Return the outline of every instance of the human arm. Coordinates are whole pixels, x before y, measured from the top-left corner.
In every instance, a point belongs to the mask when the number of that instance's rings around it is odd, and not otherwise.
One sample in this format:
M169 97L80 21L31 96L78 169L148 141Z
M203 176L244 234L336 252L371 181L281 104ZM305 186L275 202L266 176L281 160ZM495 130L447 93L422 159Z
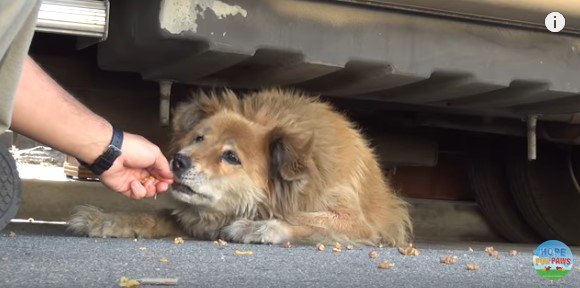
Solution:
M77 158L86 163L93 163L105 150L111 139L113 129L109 122L93 112L78 101L53 80L31 57L26 58L14 102L11 128L15 131ZM140 136L124 132L124 141L122 147L122 153L113 164L111 168L101 175L101 180L106 186L127 196L137 199L154 196L158 192L166 191L173 178L167 160L160 151L158 147ZM142 185L140 180L150 175L154 176L158 181L148 181Z

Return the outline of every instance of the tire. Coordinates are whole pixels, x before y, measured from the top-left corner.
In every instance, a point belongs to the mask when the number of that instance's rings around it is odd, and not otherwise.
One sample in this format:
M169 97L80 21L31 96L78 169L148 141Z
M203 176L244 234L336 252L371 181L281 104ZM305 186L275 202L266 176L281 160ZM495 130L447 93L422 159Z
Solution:
M489 151L483 148L477 152L477 156L472 157L469 166L469 180L477 202L486 220L495 231L509 241L519 243L535 243L540 242L541 238L529 225L517 208L515 201L510 192L503 165L502 155ZM481 155L481 151L485 151L483 155Z
M574 179L571 175L569 167L570 155L569 148L558 146L548 143L538 147L538 159L529 163L526 157L525 142L515 147L510 147L511 152L506 159L506 166L509 177L510 190L520 211L524 216L526 220L543 238L558 240L573 245L580 245L580 193L574 184Z
M21 200L21 187L20 180L14 159L6 147L0 145L0 231L4 229L16 214L20 206Z

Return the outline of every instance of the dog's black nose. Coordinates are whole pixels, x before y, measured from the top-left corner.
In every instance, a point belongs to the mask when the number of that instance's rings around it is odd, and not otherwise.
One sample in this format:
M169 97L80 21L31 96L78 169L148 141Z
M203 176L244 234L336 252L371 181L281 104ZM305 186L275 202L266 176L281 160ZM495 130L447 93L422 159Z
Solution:
M172 163L172 168L173 172L177 173L181 173L191 168L192 164L191 158L185 154L177 153L174 157Z

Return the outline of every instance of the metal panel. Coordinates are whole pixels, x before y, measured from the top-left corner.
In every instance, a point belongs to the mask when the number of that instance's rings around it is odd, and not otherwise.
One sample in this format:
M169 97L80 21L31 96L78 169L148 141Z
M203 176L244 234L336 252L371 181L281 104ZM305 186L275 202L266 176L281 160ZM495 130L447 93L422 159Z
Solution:
M580 36L519 28L508 25L494 25L439 15L435 17L366 5L384 1L363 2L278 0L262 1L241 0L229 1L180 0L154 0L148 1L126 0L114 2L111 17L110 39L99 46L99 66L105 70L135 71L148 80L172 80L188 84L253 89L272 86L295 87L327 96L369 100L417 110L426 109L446 113L500 117L521 118L530 113L540 114L540 120L571 121L580 108Z
M109 2L106 0L102 1L92 0L43 0L38 15L36 31L63 34L98 38L103 40L107 38L107 31L109 7Z

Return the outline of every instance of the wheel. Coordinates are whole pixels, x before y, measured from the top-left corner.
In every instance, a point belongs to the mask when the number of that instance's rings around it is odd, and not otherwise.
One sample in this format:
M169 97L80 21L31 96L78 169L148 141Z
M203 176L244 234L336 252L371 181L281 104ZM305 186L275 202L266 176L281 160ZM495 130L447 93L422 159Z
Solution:
M572 152L579 148L562 146L546 143L538 147L538 159L534 161L528 161L526 157L526 146L524 142L515 147L510 147L510 152L506 158L506 166L509 178L510 190L519 209L528 223L544 238L558 240L573 245L580 245L580 194L574 174L574 166L580 167L573 163Z
M477 151L474 151L469 163L469 180L477 202L486 220L495 231L506 239L512 242L523 243L535 243L540 242L541 238L529 225L516 207L515 201L510 192L504 169L502 156L500 153L496 153L496 149L489 149L490 145L486 145Z
M2 145L0 145L0 231L3 230L10 221L16 214L21 202L21 191L20 180L14 159L7 149Z

